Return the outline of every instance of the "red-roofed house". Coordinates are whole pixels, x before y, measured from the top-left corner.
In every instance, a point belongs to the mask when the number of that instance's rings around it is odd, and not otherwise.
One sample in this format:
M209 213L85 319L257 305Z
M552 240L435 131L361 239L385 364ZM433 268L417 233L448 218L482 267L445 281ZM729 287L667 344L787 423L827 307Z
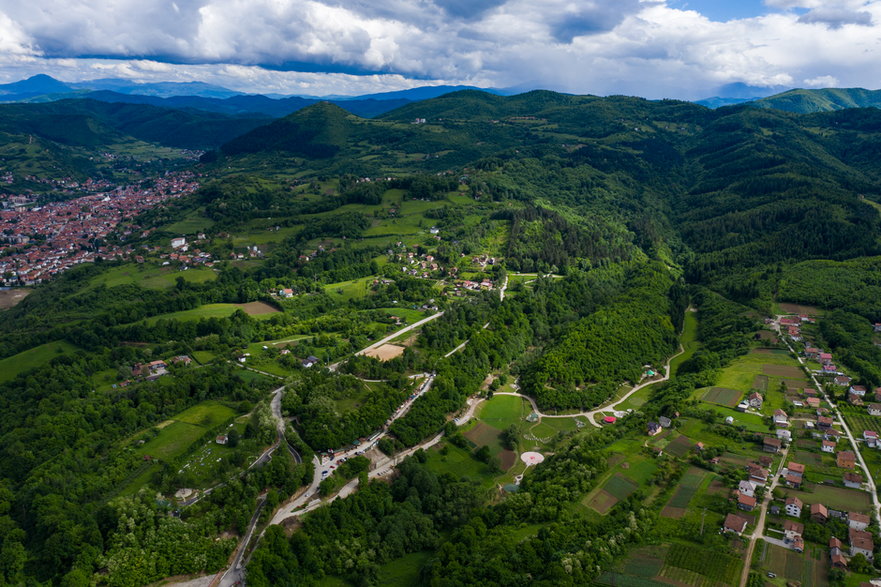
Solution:
M851 451L842 451L837 454L837 466L842 468L853 469L855 466L855 454Z
M803 502L797 497L791 497L786 499L785 504L785 510L787 515L798 518L801 516L801 512L803 507Z
M749 521L735 514L728 514L726 517L722 528L724 532L733 532L741 536Z

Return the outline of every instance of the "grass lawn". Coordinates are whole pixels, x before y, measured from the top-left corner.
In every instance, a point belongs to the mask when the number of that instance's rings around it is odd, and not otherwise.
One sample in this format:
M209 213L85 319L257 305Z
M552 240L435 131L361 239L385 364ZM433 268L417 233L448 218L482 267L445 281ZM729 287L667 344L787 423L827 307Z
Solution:
M757 380L757 376L767 376L767 389L773 392L777 392L783 379L797 379L789 375L784 377L784 372L788 373L790 369L778 369L788 367L797 369L800 364L785 351L762 349L756 349L738 358L722 371L716 383L717 387L729 388L746 392L750 391ZM798 379L805 379L803 373ZM797 374L794 369L791 374ZM779 370L780 374L775 374Z
M0 360L0 382L10 381L23 372L42 366L50 362L54 357L72 353L79 349L66 341L55 341L38 346L4 359Z
M522 423L531 410L529 403L521 397L501 395L495 395L480 406L479 419L496 428L503 430L512 424Z
M378 584L390 587L405 587L418 584L419 574L422 567L429 561L433 553L429 552L418 552L409 554L389 562L380 567L377 574Z

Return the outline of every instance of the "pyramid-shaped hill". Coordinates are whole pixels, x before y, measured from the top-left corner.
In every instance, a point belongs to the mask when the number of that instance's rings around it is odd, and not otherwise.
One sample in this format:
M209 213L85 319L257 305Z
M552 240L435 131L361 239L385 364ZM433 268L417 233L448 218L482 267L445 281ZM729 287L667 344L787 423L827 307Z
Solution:
M234 155L281 151L309 158L328 158L337 154L362 131L364 120L329 102L320 102L263 126L257 128L224 144L221 149L225 155Z

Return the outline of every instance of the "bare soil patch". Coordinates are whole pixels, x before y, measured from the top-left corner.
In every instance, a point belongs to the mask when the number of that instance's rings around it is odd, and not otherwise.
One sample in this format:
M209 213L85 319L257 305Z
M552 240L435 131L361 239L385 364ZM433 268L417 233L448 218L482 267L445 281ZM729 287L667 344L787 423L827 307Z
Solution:
M12 308L23 300L26 296L30 294L32 290L20 288L13 288L15 289L0 290L0 310Z
M279 310L266 302L256 301L239 305L247 315L261 315L275 313L279 312Z
M517 456L516 452L509 450L502 450L498 456L500 460L500 466L502 470L507 471L515 464L517 460Z
M769 375L794 379L804 379L804 373L799 367L780 365L762 364L762 369L764 374Z
M682 518L685 514L687 510L686 508L675 507L671 506L665 506L660 513L661 517L669 518L674 519L678 519Z
M404 353L405 347L392 344L384 344L376 348L366 351L364 355L375 358L384 362L400 356Z
M816 307L790 303L779 303L780 310L786 313L796 314L817 315L822 314L822 310Z
M767 330L762 330L758 332L757 336L759 340L776 342L777 340L776 334L774 332Z
M709 495L726 495L729 493L729 489L718 479L714 479L707 488L706 493Z
M463 435L478 446L484 446L495 442L499 435L499 430L480 421L476 426Z

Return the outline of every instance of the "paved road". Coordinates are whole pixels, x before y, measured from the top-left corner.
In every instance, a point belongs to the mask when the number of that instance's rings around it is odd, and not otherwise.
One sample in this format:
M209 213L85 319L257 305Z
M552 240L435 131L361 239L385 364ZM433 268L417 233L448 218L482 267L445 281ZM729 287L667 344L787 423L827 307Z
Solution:
M766 489L765 496L761 505L759 516L744 557L744 565L740 582L740 587L745 587L748 581L751 562L756 543L759 539L763 539L774 544L781 542L776 539L770 539L764 536L765 521L767 510L773 496L773 491L777 485L787 457L789 446L782 453L781 461L776 472L773 476L771 483ZM789 548L784 543L784 547Z
M782 336L779 321L782 315L775 316L773 326L778 334L778 338L784 341L788 348L796 357L800 364L804 367L806 371L818 390L823 394L825 400L830 406L838 421L850 442L859 464L862 469L873 503L873 515L877 523L881 526L881 515L879 511L881 504L878 497L876 484L864 460L858 445L848 426L835 403L831 399L826 392L824 387L820 384L813 372L805 366L805 361L800 355L794 351L788 339Z
M244 569L242 563L242 559L253 534L255 528L266 499L265 494L259 498L257 508L250 521L248 529L244 538L239 544L232 564L223 575L221 575L219 580L212 581L212 587L216 585L220 587L231 587L238 584L242 584L244 577Z

